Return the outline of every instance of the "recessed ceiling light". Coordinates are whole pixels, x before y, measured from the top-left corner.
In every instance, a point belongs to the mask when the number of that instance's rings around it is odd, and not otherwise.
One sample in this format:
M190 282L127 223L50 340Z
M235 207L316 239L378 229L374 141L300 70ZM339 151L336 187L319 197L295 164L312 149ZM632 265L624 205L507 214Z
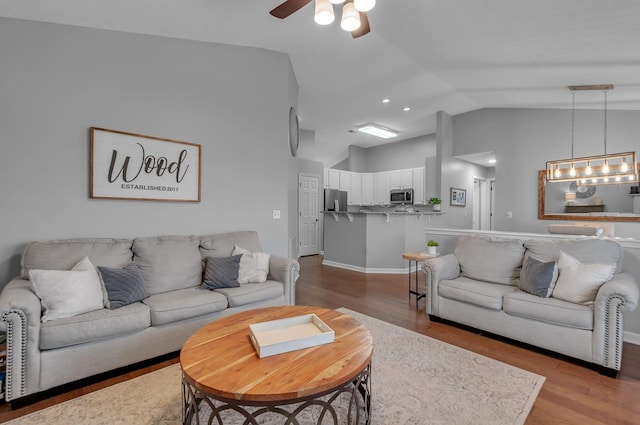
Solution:
M403 110L404 111L406 112L411 110L411 108L409 107L404 107Z
M395 137L399 134L393 130L380 126L376 124L366 124L357 128L358 131L366 133L375 136L386 139Z
M388 103L391 101L387 98L386 98L381 101L384 103Z
M491 159L487 161L489 162L487 163L491 164L495 164L496 163L496 159Z

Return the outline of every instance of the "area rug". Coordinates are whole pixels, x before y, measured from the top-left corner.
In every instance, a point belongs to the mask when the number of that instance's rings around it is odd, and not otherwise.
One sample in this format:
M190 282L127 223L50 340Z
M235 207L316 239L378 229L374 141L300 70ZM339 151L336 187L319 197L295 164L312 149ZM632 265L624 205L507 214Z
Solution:
M374 339L374 354L372 362L372 425L476 425L481 424L504 425L519 425L524 423L544 382L544 377L431 338L346 309L338 310L353 316L369 329ZM10 425L64 425L68 424L103 425L161 425L181 423L180 366L176 364L7 422Z

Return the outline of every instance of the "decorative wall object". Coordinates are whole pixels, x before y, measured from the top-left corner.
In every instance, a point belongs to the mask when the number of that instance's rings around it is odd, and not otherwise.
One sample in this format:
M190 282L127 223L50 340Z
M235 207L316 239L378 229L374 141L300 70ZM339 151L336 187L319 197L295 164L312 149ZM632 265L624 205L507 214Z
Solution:
M450 201L450 205L453 206L462 206L462 207L466 206L466 191L465 189L453 188L452 186L451 190Z
M90 133L90 198L199 202L201 190L201 146L196 144L92 127Z

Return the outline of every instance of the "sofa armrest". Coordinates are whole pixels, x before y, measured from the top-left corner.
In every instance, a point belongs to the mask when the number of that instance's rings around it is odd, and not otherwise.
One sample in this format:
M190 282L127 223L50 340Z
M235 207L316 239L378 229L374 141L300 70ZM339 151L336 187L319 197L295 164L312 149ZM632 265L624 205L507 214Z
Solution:
M593 350L594 362L615 370L620 370L622 354L623 334L623 312L630 312L635 310L638 304L640 293L635 277L629 273L623 272L614 274L613 278L601 286L597 294L594 306L594 323Z
M438 299L438 283L442 280L456 279L460 274L460 266L457 257L453 254L448 254L443 256L430 259L422 262L422 267L426 277L427 311L431 315L439 316Z
M6 333L7 351L6 376L6 400L9 401L38 391L40 371L40 353L39 346L41 311L41 301L33 291L28 280L17 278L9 282L0 295L0 329Z
M274 255L270 255L269 268L269 279L278 281L284 284L285 299L288 305L295 305L295 284L299 276L300 266L298 261L288 258Z

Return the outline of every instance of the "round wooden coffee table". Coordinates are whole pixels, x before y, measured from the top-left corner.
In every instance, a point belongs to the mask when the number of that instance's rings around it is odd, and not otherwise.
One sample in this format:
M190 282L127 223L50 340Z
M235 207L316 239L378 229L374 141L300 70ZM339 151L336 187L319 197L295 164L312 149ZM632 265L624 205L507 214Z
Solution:
M371 411L371 361L373 350L373 341L369 331L354 318L334 310L304 306L281 306L241 312L210 323L199 330L188 339L181 351L180 360L182 370L183 424L201 423L200 412L206 404L211 411L204 423L233 423L258 425L262 415L276 415L284 417L278 423L295 425L311 416L317 424L339 424L338 418L346 413L347 424L369 424ZM248 325L252 324L313 313L335 331L335 342L261 358L250 341Z

